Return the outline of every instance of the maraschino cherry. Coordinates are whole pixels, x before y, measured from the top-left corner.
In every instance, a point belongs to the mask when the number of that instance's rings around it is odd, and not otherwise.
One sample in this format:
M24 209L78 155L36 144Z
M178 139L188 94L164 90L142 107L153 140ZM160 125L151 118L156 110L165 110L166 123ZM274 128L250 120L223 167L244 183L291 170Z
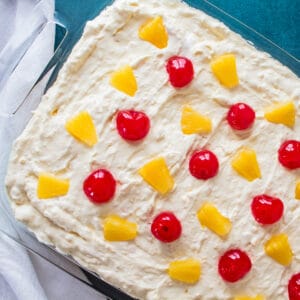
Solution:
M231 249L227 251L220 257L218 266L218 270L220 275L225 281L233 283L241 279L246 276L247 273L251 270L252 266L251 260L250 259L246 252L243 251L239 249Z
M227 116L227 120L230 126L235 130L244 130L250 128L253 124L255 120L255 111L248 105L244 103L237 103L233 105L232 105L229 110Z
M215 154L212 152L208 150L204 150L194 153L190 160L189 165L189 169L191 174L198 179L206 180L213 177L217 174L219 167L219 163L217 158Z
M300 142L295 140L286 140L281 146L278 151L278 158L280 163L285 167L289 169L295 169L300 168Z
M148 116L143 112L132 110L123 110L118 112L116 120L117 128L118 131L120 135L123 139L131 141L135 141L143 139L148 133L150 129L150 120Z
M154 236L159 240L163 242L168 243L172 242L176 240L180 237L182 230L181 224L179 220L177 218L172 212L163 212L158 215L155 218L152 223L151 227L151 231Z
M188 58L180 56L174 56L170 58L169 58L167 62L166 68L169 75L169 79L172 86L176 88L180 88L184 87L190 83L193 80L194 76L194 70L192 62Z
M99 204L109 202L114 196L116 188L116 181L113 176L110 172L104 169L98 169L89 175L85 180L83 184L83 188L84 192L90 201L96 204Z
M272 197L265 194L261 195L259 195L253 198L252 204L251 205L252 213L256 221L261 224L266 225L274 224L280 220L283 214L284 209L284 205L282 201L278 198Z
M289 300L300 300L300 273L296 273L298 274L294 274L289 281L288 286L288 288Z

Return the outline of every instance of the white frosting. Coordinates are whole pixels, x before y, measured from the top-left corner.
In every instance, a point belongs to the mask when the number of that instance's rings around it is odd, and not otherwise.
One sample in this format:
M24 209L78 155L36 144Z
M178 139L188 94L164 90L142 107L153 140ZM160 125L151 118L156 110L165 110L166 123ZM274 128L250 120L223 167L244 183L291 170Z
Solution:
M16 142L11 157L6 183L16 218L26 224L42 242L53 245L60 251L71 255L82 265L99 274L103 279L133 296L145 299L229 299L238 294L263 294L269 299L287 299L287 283L291 275L300 271L300 232L299 228L300 204L294 198L294 187L299 171L287 171L277 162L277 150L282 142L288 138L300 139L299 113L294 130L267 122L263 117L263 108L276 101L294 100L299 111L300 81L291 71L265 53L257 50L218 21L175 0L118 0L87 25L81 39L75 47L60 73L56 82L43 98L26 129ZM90 172L100 166L110 170L119 181L115 198L109 204L97 206L88 201L82 190L82 182ZM129 108L145 111L151 119L152 126L149 136L140 143L128 143L121 139L115 128L116 110ZM253 262L253 269L244 279L234 284L226 284L218 275L217 262L220 255L230 247L238 247L248 252ZM156 156L165 156L176 183L174 191L162 197L145 183L136 171L143 165ZM285 202L285 214L279 224L264 229L254 221L249 208L253 196L263 193L274 194ZM217 177L207 181L200 181L189 175L188 162L191 150L207 147L218 155L221 168ZM95 122L100 141L94 148L88 148L71 137L64 128L66 120L83 110L89 111ZM231 219L234 229L224 241L208 230L200 227L196 214L203 201L212 201L223 214ZM183 234L179 240L170 244L162 244L150 234L150 225L154 216L165 209L173 211L182 222ZM134 242L106 242L103 237L102 219L113 213L138 223L139 235ZM257 119L251 134L244 136L235 135L224 119L229 106L237 102L247 102L257 111ZM211 72L209 64L213 56L229 53L236 53L240 85L232 90L222 87ZM184 55L194 62L195 78L188 88L176 90L169 84L165 66L166 59L174 55ZM230 163L233 156L244 144L256 150L263 177L251 183L240 177L232 169ZM212 118L214 129L209 136L183 135L180 127L181 109L187 103ZM263 245L270 233L287 232L295 256L292 265L286 268L276 263L264 254ZM196 285L187 285L172 281L166 272L169 262L189 257L200 259L202 267L202 276ZM70 192L65 196L49 200L39 200L36 195L37 177L40 172L49 172L71 180ZM169 34L169 46L163 51L138 38L138 28L147 18L162 15ZM111 72L126 64L133 66L139 87L137 94L132 99L108 85ZM57 108L57 114L50 115Z

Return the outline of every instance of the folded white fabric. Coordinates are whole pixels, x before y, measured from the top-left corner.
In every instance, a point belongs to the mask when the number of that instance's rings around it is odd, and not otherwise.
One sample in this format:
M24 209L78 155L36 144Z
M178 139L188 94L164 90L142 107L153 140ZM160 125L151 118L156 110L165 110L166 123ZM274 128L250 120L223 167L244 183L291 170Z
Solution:
M17 101L26 95L26 90L33 84L34 76L38 76L38 74L34 74L29 71L24 74L25 81L19 80L22 75L15 72L14 76L9 76L14 73L19 62L21 62L25 52L30 45L25 45L24 42L43 21L42 20L45 16L36 7L37 1L27 0L0 0L0 79L1 101L4 105L11 103L9 99L13 101ZM28 255L25 250L12 241L0 234L0 299L6 300L15 299L23 300L34 299L47 299L43 289L40 284ZM51 37L43 47L47 48L45 55L41 60L41 64L47 61L51 55L53 42ZM47 7L43 7L53 16L53 2L51 10L51 1L48 1ZM0 213L2 228L7 226L4 221L3 210ZM14 87L21 83L20 89ZM2 113L5 111L3 106ZM13 229L9 228L10 232Z
M53 53L54 41L54 25L52 21L54 9L54 0L0 0L0 121L0 159L1 163L6 160L3 141L8 131L3 130L8 121L10 126L15 127L19 120L7 117L17 109L43 70ZM29 255L27 251L16 243L0 233L0 300L41 300L48 299L52 300L69 299L75 300L88 299L106 299L85 285L37 256ZM13 232L13 228L8 224L0 204L0 228L7 232ZM34 96L38 102L45 86L41 85L40 89ZM0 180L3 181L5 169L0 165ZM71 266L78 275L84 276L79 268Z
M25 250L19 247L16 243L9 240L3 236L0 236L0 245L1 243L0 252L0 299L6 300L15 299L21 300L38 299L42 300L47 298L37 278L30 260Z

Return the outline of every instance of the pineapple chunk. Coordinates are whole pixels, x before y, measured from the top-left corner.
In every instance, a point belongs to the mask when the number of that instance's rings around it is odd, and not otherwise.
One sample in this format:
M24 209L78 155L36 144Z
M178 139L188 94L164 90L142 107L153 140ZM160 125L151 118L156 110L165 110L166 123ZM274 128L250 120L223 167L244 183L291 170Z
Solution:
M136 92L138 88L137 86L137 82L132 68L128 65L125 66L112 73L110 80L110 84L115 88L120 91L132 97L135 96Z
M84 111L77 115L66 122L65 127L66 129L73 137L82 142L88 146L92 147L93 146L98 142L98 139L95 126L93 120L91 116L88 112Z
M185 259L187 260L175 261L171 262L169 265L168 273L171 279L179 281L185 283L190 284L194 284L199 280L201 273L201 266L199 261L194 259Z
M239 80L237 72L236 61L235 55L231 54L226 54L221 56L214 59L211 63L211 68L213 73L222 85L223 85L228 88L232 88L236 87L239 83Z
M240 151L237 154L231 163L233 168L239 175L243 177L249 181L252 181L258 178L261 178L261 174L259 165L257 159L256 154L254 150L247 148L245 148Z
M294 126L295 122L296 113L296 109L295 105L293 101L288 101L290 102L281 103L273 105L267 108L264 115L266 120L270 122L278 124L282 124L286 126L291 128Z
M165 27L163 22L163 18L160 16L158 16L154 18L149 20L142 25L139 29L139 35L140 39L144 40L149 42L158 48L162 49L167 47L168 45L168 33Z
M265 300L265 297L262 295L258 295L253 297L247 296L237 296L233 299L236 300Z
M295 198L298 200L300 200L300 182L299 180L296 184L295 191Z
M120 217L116 215L114 215L107 217L104 221L104 238L108 241L127 241L135 239L137 235L137 224L134 223Z
M169 171L168 167L164 158L160 157L149 162L142 167L139 171L139 173L146 182L153 188L157 191L162 194L165 194L172 190L174 185L174 181Z
M196 134L194 133L203 134L207 134L211 132L212 130L212 124L211 120L207 117L200 114L191 107L189 106L184 106L182 110L181 126L183 134Z
M58 178L51 174L47 173L41 173L38 178L37 195L39 199L47 199L66 195L68 193L69 189L69 180L66 180Z
M264 245L265 253L273 259L280 264L284 266L288 266L291 262L293 257L293 254L288 240L288 236L285 234L279 234L271 237Z
M208 228L209 229L221 237L225 237L230 231L232 226L231 221L220 213L216 207L213 204L209 203L205 203L199 210L197 214L198 219L201 225Z

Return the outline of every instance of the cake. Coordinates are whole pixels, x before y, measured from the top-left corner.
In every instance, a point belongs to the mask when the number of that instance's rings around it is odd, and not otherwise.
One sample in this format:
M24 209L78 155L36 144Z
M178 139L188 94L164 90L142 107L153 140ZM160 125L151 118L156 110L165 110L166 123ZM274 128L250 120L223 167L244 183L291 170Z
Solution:
M203 299L207 300L252 299L300 299L300 231L299 227L300 205L300 141L299 113L300 79L287 68L267 54L258 50L219 21L177 0L117 0L86 25L84 33L61 70L56 81L43 97L30 122L13 146L6 179L7 190L16 219L24 223L41 242L54 246L59 252L72 256L79 264L96 273L104 280L135 298L144 299Z

